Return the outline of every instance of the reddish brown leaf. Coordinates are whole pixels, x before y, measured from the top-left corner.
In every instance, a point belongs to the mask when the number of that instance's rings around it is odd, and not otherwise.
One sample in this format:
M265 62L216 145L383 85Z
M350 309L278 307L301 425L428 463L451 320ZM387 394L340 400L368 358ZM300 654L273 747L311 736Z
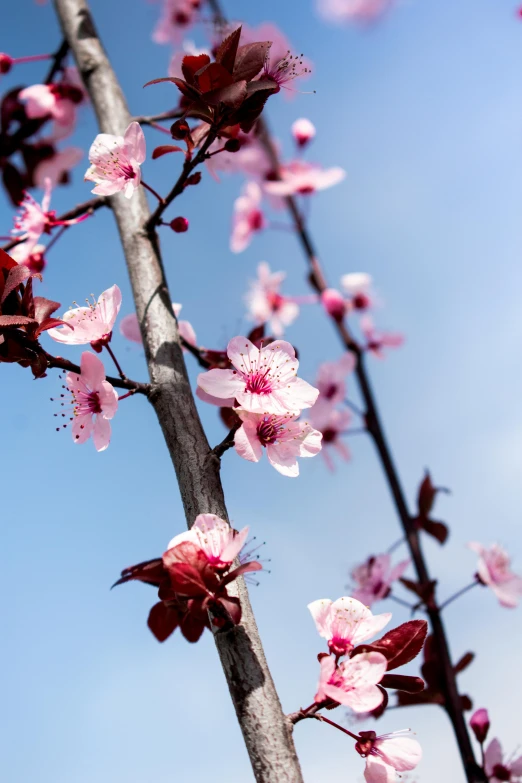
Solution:
M214 90L209 91L204 94L205 101L212 106L216 106L222 103L230 108L236 109L244 102L246 95L247 84L245 80Z
M0 316L0 327L9 328L15 328L23 326L32 325L37 326L38 322L34 319L21 315L6 315L4 316Z
M414 659L421 652L427 634L428 626L427 622L423 620L411 620L390 631L380 639L369 645L364 644L356 647L351 653L351 657L361 652L374 651L382 653L388 660L387 670L389 671L405 664Z
M219 598L219 604L223 607L227 614L230 618L231 622L235 625L239 624L241 620L241 608L239 600L237 597L224 596Z
M198 616L189 612L182 617L180 628L184 637L190 642L194 643L198 641L207 626L205 622Z
M215 55L216 62L221 64L228 72L232 73L234 69L234 65L241 35L241 26L227 36L220 45Z
M33 298L34 312L34 316L39 323L50 317L60 306L60 303L50 300L46 298L37 296Z
M158 588L165 574L163 566L162 558L157 558L152 560L142 562L133 566L124 569L121 573L121 578L114 583L112 587L119 585L132 580L136 580L151 584Z
M250 81L258 74L263 67L268 55L272 42L266 41L247 44L242 46L237 50L233 75L236 80L243 80Z
M210 57L204 53L199 55L187 55L182 59L181 69L186 82L190 85L195 85L195 74L205 66L210 63Z
M153 150L152 155L152 159L156 159L166 154L176 152L180 152L184 153L184 151L181 147L173 145L160 145Z
M458 674L464 671L471 664L475 657L475 654L472 652L468 652L464 654L454 667L454 673Z
M382 679L380 684L385 688L388 688L405 691L411 693L416 693L424 690L424 681L419 677L395 674L385 674Z
M171 607L160 601L153 606L150 611L147 624L149 628L159 642L165 641L179 625L180 619L180 614L177 608Z
M17 263L10 255L0 248L0 268L9 270L19 265Z
M246 573L255 571L262 570L262 565L257 561L251 561L241 565L237 568L232 571L221 581L221 585L224 586L228 584L240 576Z
M203 99L206 100L206 93L233 84L234 80L232 76L223 66L218 63L210 63L198 71L196 75L197 84L200 90L203 94Z
M200 571L187 563L174 563L168 568L172 588L177 594L188 597L205 595L208 591L201 575Z
M23 263L10 269L5 284L5 286L0 303L3 303L9 294L29 277L31 274L28 268Z
M436 539L440 544L444 544L448 537L449 531L447 525L439 521L432 520L428 518L423 520L420 525L424 531Z

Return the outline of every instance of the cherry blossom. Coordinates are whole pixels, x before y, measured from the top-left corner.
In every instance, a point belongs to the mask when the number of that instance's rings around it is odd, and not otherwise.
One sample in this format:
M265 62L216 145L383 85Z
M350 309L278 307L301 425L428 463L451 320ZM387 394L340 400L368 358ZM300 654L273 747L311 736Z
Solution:
M346 433L352 420L352 415L348 409L341 410L337 409L319 399L318 401L309 412L309 420L312 426L321 432L323 436L322 444L323 446L322 454L327 466L329 470L334 471L335 467L330 453L333 449L345 462L349 460L351 456L350 451L345 443L342 439L343 434Z
M48 177L45 182L44 194L41 205L37 203L33 197L27 192L24 193L24 198L20 206L20 214L15 217L15 223L11 234L21 234L25 237L26 252L31 252L38 241L41 235L48 227L50 222L49 217L49 211L51 196L52 185L51 181Z
M376 20L386 12L391 6L394 0L317 0L317 7L320 14L329 21L336 22L371 22Z
M384 598L390 593L391 584L402 576L410 563L409 559L403 560L392 568L390 554L385 553L380 555L370 557L366 562L359 565L352 570L351 575L352 580L357 584L357 589L353 591L353 596L366 606L370 606L375 602Z
M333 602L329 599L321 599L311 602L308 606L316 625L319 635L327 640L330 652L338 656L347 654L355 647L375 635L385 627L392 617L391 613L386 613L374 616L369 608L353 597L342 597Z
M485 708L480 708L475 711L469 722L476 738L479 743L483 744L487 736L490 726L490 722L488 712Z
M71 133L74 128L76 117L76 108L84 99L84 93L76 68L67 68L62 80L56 83L46 84L36 84L21 90L18 96L25 106L25 113L29 119L38 119L48 117L53 118L58 129L56 138L63 138Z
M384 358L384 348L393 348L402 346L404 342L404 336L399 333L388 333L377 330L374 325L373 320L368 314L360 318L361 329L366 339L365 349L378 358Z
M224 399L235 398L242 409L254 413L269 413L280 415L298 412L313 405L320 392L305 381L297 377L298 362L293 348L287 341L275 341L260 349L254 346L246 337L238 336L230 341L227 348L228 357L235 370L213 369L198 376L198 386L205 392L213 397Z
M241 145L239 150L233 153L225 150L213 155L205 161L208 170L215 180L219 181L218 172L222 171L229 174L241 173L247 177L261 180L265 178L273 168L265 149L253 131L247 134L240 131L235 138ZM223 149L223 141L218 139L209 147L209 154ZM210 126L206 123L198 127L201 138L205 137Z
M240 410L236 411L244 424L236 431L234 443L236 451L242 458L254 462L259 462L264 446L269 461L276 470L283 475L291 477L299 476L299 466L296 457L314 457L321 449L321 433L314 429L305 421L297 421L297 416L288 415L282 416L248 413Z
M109 420L113 418L118 408L118 396L114 388L105 378L105 372L103 364L98 357L89 352L83 352L81 359L81 374L69 372L66 377L66 383L72 395L73 413L72 436L75 443L83 444L92 436L96 451L103 451L109 446L111 435L111 426Z
M482 583L490 587L498 599L502 607L513 608L517 606L522 595L522 577L511 571L509 554L497 543L487 547L477 542L470 542L467 546L479 555L477 574Z
M120 322L120 333L127 339L141 345L143 344L137 315L133 313L123 317ZM180 336L188 343L195 346L197 342L196 334L190 322L185 320L178 320L178 328ZM182 309L182 304L172 302L172 308L177 319ZM187 349L183 348L184 352Z
M199 514L196 519L191 529L176 536L170 541L167 547L167 551L187 541L192 543L204 552L210 564L214 567L220 569L228 568L239 554L245 543L249 530L248 526L237 532L224 520L212 514Z
M354 370L356 362L355 357L352 353L347 352L336 361L330 362L326 362L320 365L316 379L316 385L320 392L320 396L316 405L326 402L333 405L343 401L346 396L346 376Z
M57 342L72 345L80 345L90 343L95 350L99 349L110 341L113 328L121 306L122 296L118 285L114 285L99 296L98 300L88 304L87 306L72 308L63 314L63 320L74 329L63 326L48 330L49 336Z
M176 44L182 39L186 32L193 25L197 13L201 4L201 0L163 0L162 13L152 35L153 40L157 43L162 44L172 43Z
M306 118L300 118L292 123L291 129L293 137L297 145L301 148L307 145L316 135L316 129L312 122Z
M60 151L55 152L49 157L41 161L34 169L33 178L35 186L44 190L46 181L48 178L53 187L58 184L68 183L69 171L82 160L84 153L80 148L74 147L68 147Z
M396 773L415 769L422 757L422 749L418 741L408 736L409 730L404 730L378 736L374 731L364 731L360 732L361 739L357 742L355 747L357 751L367 761L364 775L366 783L394 783L397 779Z
M309 195L337 184L345 178L346 173L341 167L335 167L324 169L316 164L309 163L301 160L296 160L281 167L280 174L280 180L264 182L264 188L267 193L278 196L303 195Z
M232 252L237 253L241 252L247 248L251 241L254 234L266 227L267 223L260 206L262 198L262 191L259 185L255 182L248 182L244 187L241 196L237 198L234 204L232 231L230 241L230 248Z
M512 760L503 759L502 748L499 739L495 738L490 741L485 751L485 760L484 767L490 783L502 783L507 780L513 783L518 783L522 778L522 755Z
M327 288L321 292L321 302L325 310L335 321L340 322L342 321L347 311L347 303L340 292L333 288Z
M365 273L350 273L341 276L341 286L349 298L351 306L354 310L365 310L372 306L374 302L371 293L372 277Z
M16 245L9 251L11 257L19 264L24 264L32 274L41 274L46 266L46 262L44 255L46 249L44 245L38 244L31 246L24 241Z
M387 659L382 653L371 651L372 652L358 654L337 666L333 657L324 655L321 659L320 664L321 670L317 693L314 700L318 703L331 699L352 709L356 712L368 712L377 708L382 703L383 693L377 686L386 672L387 664Z
M98 195L110 195L123 191L127 199L131 198L141 183L141 173L140 166L146 158L146 144L144 134L138 122L131 122L123 137L103 133L97 135L89 151L89 159L92 164L86 172L84 179L97 183L92 192Z
M254 28L243 23L241 38L241 45L264 41L270 41L271 45L261 79L268 78L274 80L281 87L286 87L287 83L297 78L308 78L311 73L311 62L301 55L297 56L291 54L293 48L283 32L274 24L270 22L265 22ZM287 94L290 89L286 88Z
M280 293L280 287L286 276L285 272L272 272L268 263L262 262L257 266L258 278L250 284L250 289L246 296L250 319L259 325L266 324L268 331L277 338L282 337L284 330L299 316L299 307L293 298L287 297Z

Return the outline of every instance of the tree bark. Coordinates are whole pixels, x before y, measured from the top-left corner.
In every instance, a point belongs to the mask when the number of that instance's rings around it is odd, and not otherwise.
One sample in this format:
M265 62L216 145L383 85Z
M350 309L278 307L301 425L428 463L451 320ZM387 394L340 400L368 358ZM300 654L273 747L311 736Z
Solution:
M219 460L211 451L201 424L189 383L181 347L177 323L171 308L172 299L165 278L157 236L144 229L150 214L144 190L139 190L129 201L119 194L110 198L121 239L132 286L152 387L149 398L157 414L177 476L188 526L192 525L198 513L213 513L224 519L228 518L220 477ZM283 712L267 664L244 582L238 579L236 590L242 605L242 624L227 632L215 632L214 637L256 779L260 783L302 783L302 777L293 742L291 726ZM83 0L53 0L64 32L95 110L101 132L122 135L131 119L124 95L95 29L87 3Z

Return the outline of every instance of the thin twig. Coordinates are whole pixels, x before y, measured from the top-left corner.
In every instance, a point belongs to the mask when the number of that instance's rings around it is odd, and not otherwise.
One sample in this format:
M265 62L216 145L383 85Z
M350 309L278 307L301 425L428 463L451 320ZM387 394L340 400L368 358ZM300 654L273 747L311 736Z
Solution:
M174 119L180 119L186 111L178 108L169 111L154 115L144 116L146 115L133 117L133 121L135 121L142 125L153 125L159 122Z
M121 378L106 376L106 380L114 387L129 390L133 392L149 396L152 388L150 384L138 382L127 378ZM81 367L78 365L62 357L54 357L46 352L46 357L49 368L55 368L74 373L81 374Z
M439 606L439 611L441 611L451 603L465 593L477 585L482 584L477 580L474 581L458 591L447 599L441 604Z
M212 454L219 458L228 450L234 446L235 434L240 427L242 423L238 422L232 427L226 436L221 443L220 443L212 449Z
M119 376L122 380L127 380L127 377L123 371L116 357L109 344L108 343L104 346L111 357L115 365L118 372Z

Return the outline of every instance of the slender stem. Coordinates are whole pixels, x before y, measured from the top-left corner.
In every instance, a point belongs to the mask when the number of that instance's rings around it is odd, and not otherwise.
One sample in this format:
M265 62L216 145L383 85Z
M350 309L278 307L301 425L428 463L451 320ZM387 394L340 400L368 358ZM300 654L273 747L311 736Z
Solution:
M141 183L141 185L157 198L160 204L160 205L164 204L164 199L150 186L145 182L144 182L142 178Z
M226 451L234 446L234 442L235 434L240 427L242 422L239 422L233 426L222 442L213 448L212 451L213 454L220 458Z
M54 234L49 242L45 248L45 252L46 254L65 232L67 230L68 226L61 226L59 230Z
M53 61L45 80L45 84L49 84L52 83L54 78L63 67L63 63L69 52L69 43L64 39L60 46L52 57Z
M403 606L409 609L414 612L418 607L396 596L392 593L390 593L385 597L387 598L394 601L394 602Z
M50 59L55 56L52 54L45 54L41 55L33 55L13 58L13 64L22 64L31 62L42 61Z
M120 401L124 399L134 395L136 392L136 390L131 390L125 394L118 397L118 401Z
M320 721L328 724L334 727L340 731L346 734L357 741L360 741L361 737L358 735L353 734L353 733L321 714L316 714L312 716L312 717Z
M355 413L364 419L365 415L361 408L351 401L348 399L346 399L342 402L348 407Z
M139 393L149 397L151 391L151 385L146 383L137 382L126 378L124 379L110 376L106 376L106 380L114 387L130 390L134 393ZM62 357L54 357L46 352L46 357L49 368L55 368L74 373L81 374L81 370L80 366Z
M179 108L178 108L155 115L145 116L137 116L132 119L142 125L149 125L155 127L158 122L165 121L172 119L179 119L184 115L185 111Z
M404 536L402 536L396 541L386 550L388 555L394 552L401 544L405 543L406 540Z
M174 199L183 192L186 182L191 173L199 164L205 160L207 151L217 136L219 128L213 128L209 133L196 156L190 161L185 160L180 176L166 198L162 200L147 222L146 227L149 232L152 232L159 223L164 212Z
M158 123L156 122L151 122L150 121L149 126L165 134L169 135L170 138L171 136L170 130L164 127Z
M124 373L109 344L108 343L104 345L106 349L110 355L117 369L119 375L122 380L127 380L127 376Z
M98 209L104 206L109 206L109 200L105 197L99 197L82 203L67 212L62 214L53 221L56 223L60 223L63 221L71 220L83 215L89 215L93 213ZM25 237L14 238L4 245L1 249L7 252L12 248L21 243L26 241Z
M474 580L474 581L458 591L447 599L441 604L439 606L439 610L440 612L451 603L465 593L480 583L478 580Z
M185 366L177 323L170 303L177 297L171 294L167 284L155 228L160 213L151 218L144 189L139 189L130 202L120 194L110 197L128 268L152 386L149 398L156 412L176 473L188 527L192 526L199 513L210 513L227 520L228 515L221 483L219 459L209 459L210 448L199 417ZM214 638L257 783L303 783L289 722L283 712L265 656L244 580L240 577L229 586L230 594L239 598L242 612L241 624L229 630L214 630ZM78 67L96 113L101 132L123 134L131 119L123 92L98 36L87 0L53 0L64 32L71 45Z

